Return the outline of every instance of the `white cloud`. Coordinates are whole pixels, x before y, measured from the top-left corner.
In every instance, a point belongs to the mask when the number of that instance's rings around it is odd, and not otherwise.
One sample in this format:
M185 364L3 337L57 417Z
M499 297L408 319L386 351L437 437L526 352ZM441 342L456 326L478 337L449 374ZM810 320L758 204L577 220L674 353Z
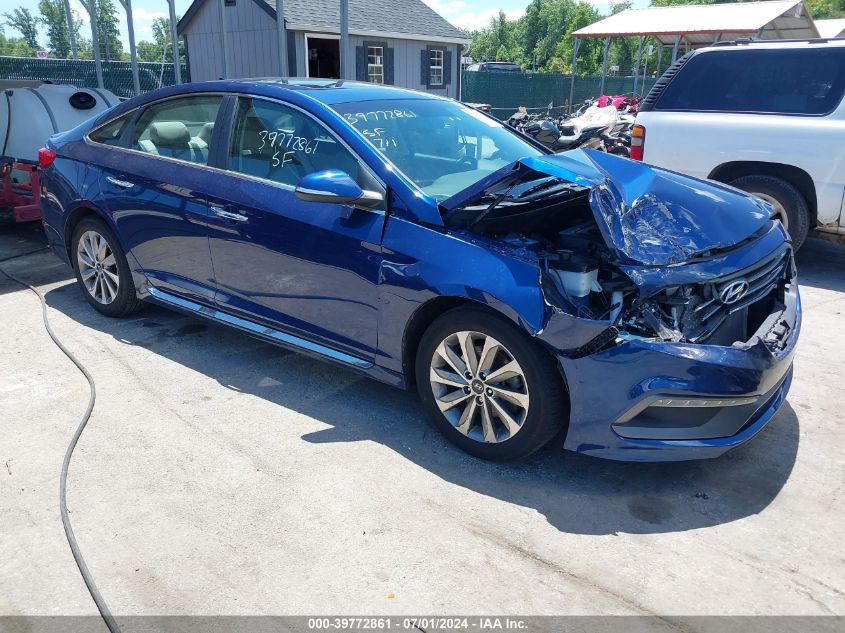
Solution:
M87 27L90 23L90 17L88 12L79 0L70 0L71 12L76 14L76 17L82 21L83 25Z
M156 19L165 17L165 13L156 11L149 11L141 7L133 7L133 19L141 21L147 21L151 22Z
M480 11L467 10L467 4L461 0L424 0L429 6L456 27L472 30L488 27L493 17L498 16L499 8L492 8ZM506 9L505 13L509 20L517 19L523 15L525 11L524 7L510 9Z

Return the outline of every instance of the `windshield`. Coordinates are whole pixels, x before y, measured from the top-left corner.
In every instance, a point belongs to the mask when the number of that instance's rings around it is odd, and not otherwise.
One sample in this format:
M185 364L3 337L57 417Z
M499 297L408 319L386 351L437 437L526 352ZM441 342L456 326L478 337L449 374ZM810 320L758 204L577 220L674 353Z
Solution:
M420 188L439 202L470 186L487 175L522 158L542 155L543 152L507 129L504 125L473 109L453 101L427 99L411 100L382 100L332 105L336 110L384 156Z

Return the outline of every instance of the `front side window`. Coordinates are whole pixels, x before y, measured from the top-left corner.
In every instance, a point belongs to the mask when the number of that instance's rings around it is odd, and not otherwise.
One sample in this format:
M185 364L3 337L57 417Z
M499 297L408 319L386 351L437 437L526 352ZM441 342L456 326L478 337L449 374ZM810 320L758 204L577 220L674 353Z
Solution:
M496 170L525 157L543 155L542 151L499 122L473 109L456 102L437 99L406 99L342 103L332 105L350 125L422 190L439 200L444 200Z
M429 49L429 85L434 86L440 86L444 84L444 49Z
M131 112L105 124L93 131L89 135L89 139L95 142L115 146L120 144L120 140L126 127L134 112Z
M135 124L131 141L132 148L149 154L168 157L199 164L207 164L211 139L217 114L223 98L219 96L193 96L172 99L149 106Z
M369 82L383 84L384 80L383 51L383 47L379 46L369 46L367 49L367 78Z
M356 179L358 172L358 161L342 143L320 123L300 110L272 101L242 97L239 101L229 152L228 169L235 172L295 187L306 174L330 169L340 169Z
M655 110L686 111L704 111L818 115L824 115L834 111L845 93L845 48L837 47L799 49L795 48L768 49L751 47L744 50L727 50L706 52L692 57L666 87L655 104Z

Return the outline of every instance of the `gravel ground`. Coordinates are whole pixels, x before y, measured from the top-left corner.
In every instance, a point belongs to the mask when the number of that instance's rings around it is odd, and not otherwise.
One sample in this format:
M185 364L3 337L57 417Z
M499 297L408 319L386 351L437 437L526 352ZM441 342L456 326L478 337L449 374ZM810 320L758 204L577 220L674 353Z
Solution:
M155 306L128 320L110 320L94 312L82 299L67 268L47 251L1 264L45 291L55 331L89 368L97 381L98 403L71 465L67 497L79 543L103 595L116 614L635 614L668 616L706 614L845 615L845 563L842 546L845 429L840 398L845 374L845 247L810 239L798 257L805 316L790 399L770 425L748 444L716 460L669 464L622 464L571 454L552 447L521 463L489 464L457 452L424 422L414 395ZM0 309L3 331L0 353L0 615L96 614L67 546L58 511L58 482L62 456L87 402L87 382L46 337L36 297L0 277ZM0 258L34 249L41 239L35 228L0 228Z

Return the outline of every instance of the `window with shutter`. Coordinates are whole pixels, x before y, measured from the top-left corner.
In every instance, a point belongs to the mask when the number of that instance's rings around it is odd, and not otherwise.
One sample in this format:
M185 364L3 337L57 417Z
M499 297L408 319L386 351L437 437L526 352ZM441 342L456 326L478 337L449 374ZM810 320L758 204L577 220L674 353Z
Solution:
M373 83L384 84L384 48L380 46L369 46L367 49L367 81Z
M445 47L439 46L428 46L423 53L423 67L422 71L423 79L423 83L429 88L441 88L446 85L445 68L447 53Z

